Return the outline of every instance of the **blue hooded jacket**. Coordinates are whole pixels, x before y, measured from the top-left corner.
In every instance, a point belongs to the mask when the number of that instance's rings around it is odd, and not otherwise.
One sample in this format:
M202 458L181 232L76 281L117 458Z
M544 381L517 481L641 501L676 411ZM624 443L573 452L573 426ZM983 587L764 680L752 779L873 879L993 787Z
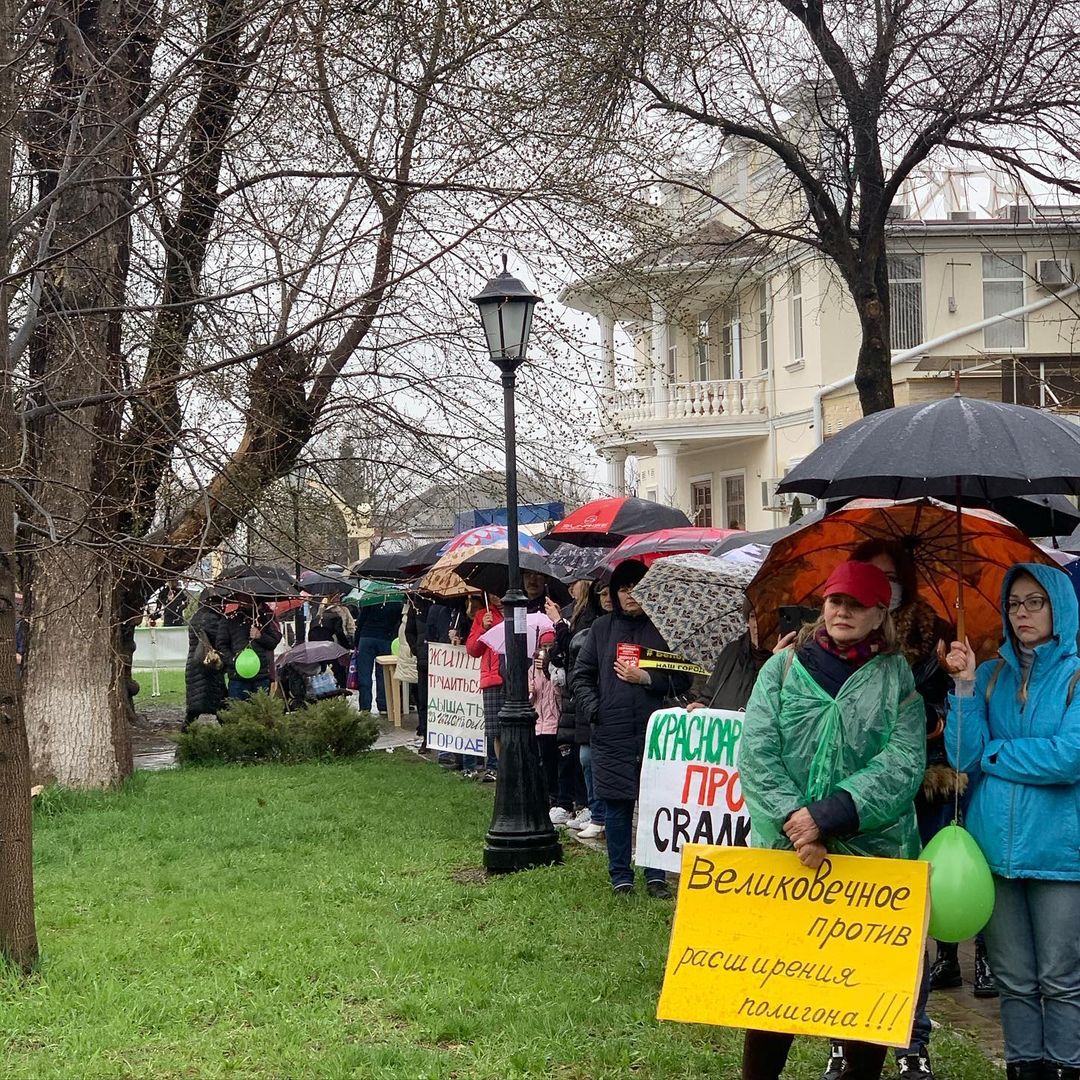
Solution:
M1004 579L1001 603L1005 641L998 653L1005 663L990 661L978 666L973 697L950 695L945 735L946 750L953 767L970 774L974 789L966 821L994 873L1005 878L1080 880L1080 686L1073 694L1072 704L1066 707L1070 684L1080 667L1077 651L1078 603L1069 578L1055 567L1024 563L1011 569ZM1048 594L1053 614L1053 637L1035 649L1035 658L1030 671L1026 704L1020 702L1021 669L1004 606L1012 582L1021 571L1031 575ZM998 672L987 706L987 686L996 668Z

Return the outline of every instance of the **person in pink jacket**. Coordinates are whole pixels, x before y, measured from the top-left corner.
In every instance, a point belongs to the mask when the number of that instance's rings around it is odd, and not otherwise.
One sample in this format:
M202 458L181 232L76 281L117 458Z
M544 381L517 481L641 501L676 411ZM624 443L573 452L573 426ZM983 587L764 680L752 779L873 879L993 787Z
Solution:
M503 621L501 600L495 596L487 596L487 605L476 612L466 643L466 649L470 656L480 658L480 686L483 697L485 724L486 759L476 759L474 767L465 771L462 776L488 782L495 782L499 744L499 714L505 701L505 688L502 670L502 655L479 639L490 629Z
M536 655L529 669L529 686L530 700L538 714L535 730L549 795L549 803L553 806L558 794L558 779L559 757L557 745L557 736L561 707L560 691L550 680L549 655L556 639L553 630L540 633Z

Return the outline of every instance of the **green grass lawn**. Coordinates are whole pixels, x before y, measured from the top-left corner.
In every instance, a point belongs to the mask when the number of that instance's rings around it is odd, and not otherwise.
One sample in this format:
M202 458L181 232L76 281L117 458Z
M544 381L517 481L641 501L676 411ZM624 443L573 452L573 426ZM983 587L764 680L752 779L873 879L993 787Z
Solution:
M185 674L183 669L160 669L158 673L160 696L152 697L152 682L153 676L151 671L136 671L132 675L141 687L134 700L136 710L145 712L164 706L175 706L183 708L185 704Z
M38 921L43 957L40 973L26 986L11 978L0 984L3 1077L375 1077L736 1078L741 1036L735 1031L660 1023L654 1019L672 912L671 905L641 897L617 903L609 893L604 857L568 840L566 865L485 881L476 873L491 807L491 789L466 783L409 754L374 752L344 764L195 769L140 775L120 793L83 795L47 790L35 809ZM934 1042L942 1080L988 1080L999 1075L969 1043L940 1032ZM796 1080L817 1080L825 1055L823 1041L800 1042L788 1074Z

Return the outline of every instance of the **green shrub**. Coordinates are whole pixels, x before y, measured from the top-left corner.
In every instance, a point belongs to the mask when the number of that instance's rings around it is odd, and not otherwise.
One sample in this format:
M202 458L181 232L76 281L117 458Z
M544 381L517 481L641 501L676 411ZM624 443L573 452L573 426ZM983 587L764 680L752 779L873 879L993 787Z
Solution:
M220 724L225 725L249 722L272 728L281 723L287 715L283 699L264 690L260 690L246 699L230 699L220 713Z
M256 763L267 761L296 762L321 758L351 756L369 749L379 735L376 719L369 713L356 713L344 698L329 699L309 705L293 712L287 712L281 700L261 691L245 701L234 702L221 714L221 726L197 725L177 737L178 759L181 764Z

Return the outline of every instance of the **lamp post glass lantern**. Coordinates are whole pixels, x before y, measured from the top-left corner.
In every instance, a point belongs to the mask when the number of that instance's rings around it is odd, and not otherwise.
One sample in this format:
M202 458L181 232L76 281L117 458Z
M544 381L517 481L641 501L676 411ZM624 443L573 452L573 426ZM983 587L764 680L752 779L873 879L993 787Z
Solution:
M516 442L514 395L517 368L524 363L534 308L542 300L508 272L504 255L502 272L492 278L472 301L478 305L490 357L499 369L504 401L508 567L508 588L503 600L506 658L506 697L499 715L500 751L492 822L485 840L484 865L491 872L505 872L561 862L562 850L549 816L547 793L535 732L536 714L529 700L527 688L527 599L522 591L518 541Z
M294 574L298 582L302 572L300 536L300 496L306 483L307 469L306 464L298 463L289 475L289 485L292 496L294 556ZM306 641L305 605L301 604L296 608L294 618L294 638L296 644Z

